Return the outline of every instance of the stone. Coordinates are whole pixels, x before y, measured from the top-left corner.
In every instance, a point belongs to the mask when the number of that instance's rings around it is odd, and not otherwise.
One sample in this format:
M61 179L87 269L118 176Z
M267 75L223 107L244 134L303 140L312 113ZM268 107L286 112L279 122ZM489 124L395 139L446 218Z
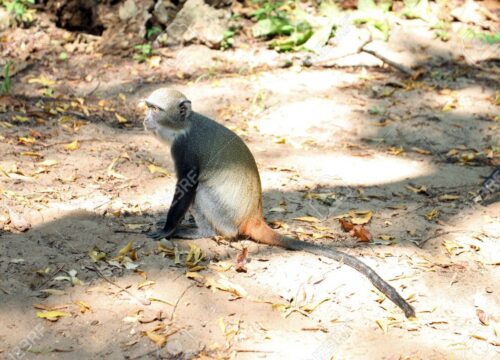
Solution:
M10 14L6 11L4 9L0 8L0 31L3 31L10 27L11 22L11 18Z
M161 39L167 46L195 43L203 44L211 48L219 48L224 38L224 32L228 29L230 16L231 14L229 9L216 9L208 5L202 0L188 0L176 16L174 20L167 28L166 32L167 36Z

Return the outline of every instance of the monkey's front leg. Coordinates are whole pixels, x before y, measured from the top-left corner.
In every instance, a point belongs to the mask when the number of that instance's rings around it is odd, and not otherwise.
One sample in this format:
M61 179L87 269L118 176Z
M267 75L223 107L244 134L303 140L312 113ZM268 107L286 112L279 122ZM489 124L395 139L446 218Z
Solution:
M183 176L178 178L172 203L168 212L166 221L164 227L160 230L154 231L147 233L147 236L153 239L158 240L165 238L169 238L173 236L179 224L184 217L189 208L193 202L198 184L198 172L192 169Z

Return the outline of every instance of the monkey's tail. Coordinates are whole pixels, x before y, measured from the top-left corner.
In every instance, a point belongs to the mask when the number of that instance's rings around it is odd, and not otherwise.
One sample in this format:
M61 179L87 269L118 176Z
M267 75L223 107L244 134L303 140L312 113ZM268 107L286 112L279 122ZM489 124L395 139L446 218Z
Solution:
M353 268L367 277L376 288L383 293L393 302L402 309L407 318L415 317L415 312L412 306L408 304L406 300L398 293L396 289L384 280L371 268L355 257L337 250L329 249L318 245L288 237L282 236L273 230L262 220L258 220L251 223L246 224L243 234L250 236L254 241L274 246L279 246L287 249L299 251L305 251L313 254L330 258L341 263L343 263Z
M282 237L280 241L284 244L282 246L289 249L306 251L313 254L330 258L340 263L346 264L366 276L377 289L383 293L393 302L402 309L407 318L415 317L415 312L412 306L408 304L406 300L398 293L396 289L384 280L370 267L355 257L337 250L329 249L307 242L298 240L288 237Z

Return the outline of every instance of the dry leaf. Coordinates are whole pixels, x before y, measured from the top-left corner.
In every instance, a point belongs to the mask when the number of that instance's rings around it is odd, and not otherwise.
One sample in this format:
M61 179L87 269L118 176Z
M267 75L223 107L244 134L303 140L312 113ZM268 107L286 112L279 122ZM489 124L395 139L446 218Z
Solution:
M292 219L295 220L310 223L316 223L320 222L320 220L314 217L310 216L306 216L302 217L299 217Z
M127 123L129 121L126 118L117 113L115 113L115 116L118 121L118 123L123 124Z
M340 218L339 221L343 230L346 232L351 231L353 229L354 225L349 221L342 218Z
M444 195L439 196L439 200L442 201L453 201L461 198L459 197L461 196L455 195L446 194Z
M365 242L369 242L372 238L372 237L368 230L366 229L361 225L355 225L351 231L350 232L351 235L357 237L360 241Z
M55 84L56 82L45 77L45 75L42 75L38 78L33 78L28 80L28 83L31 84L39 84L45 87L49 87Z
M137 289L141 289L145 287L151 286L157 283L155 281L147 280L143 282L142 282L137 285Z
M148 164L147 166L150 173L153 174L157 173L161 174L165 176L169 176L170 175L168 171L164 168L153 164Z
M40 162L36 164L40 166L44 166L48 167L53 166L59 163L57 162L59 161L51 159L47 159L41 162Z
M198 263L202 261L204 257L204 256L200 248L194 244L189 244L190 248L189 252L186 258L185 263L188 268L190 268L190 271L193 271L193 268L198 265ZM200 269L195 270L198 271L202 269Z
M36 313L36 317L49 320L54 322L58 320L63 317L71 317L71 314L67 312L59 311L41 311L43 312L38 312Z
M26 152L21 152L20 155L22 156L37 157L37 158L39 157L43 157L43 155L37 152L34 152L28 151Z
M417 147L412 147L412 150L420 154L425 155L431 155L432 153L431 151L422 149Z
M423 186L419 186L417 187L410 185L406 185L405 187L409 190L413 192L418 194L420 193L427 194L427 187Z
M431 221L438 217L439 215L439 210L436 208L435 208L429 212L426 215L425 213L425 218L430 221Z
M91 251L90 249L89 255L93 262L96 262L102 260L106 258L107 254L96 247L94 247Z
M384 320L376 320L377 325L380 327L384 334L387 334L388 330L388 322L385 318Z
M477 309L476 312L476 314L479 320L482 325L487 326L489 325L489 319L487 315L483 310L479 309Z
M120 249L119 252L119 256L123 256L131 252L133 248L133 244L132 241L129 241L126 246Z
M78 140L74 140L74 141L68 144L64 145L64 149L72 151L77 150L80 148L80 144L79 144Z
M74 303L79 306L79 312L83 314L87 312L92 312L90 305L82 301L75 301Z
M354 211L349 211L349 215L351 219L352 224L359 225L367 224L371 219L373 214L372 211L368 210L352 210Z
M117 157L113 159L111 163L108 167L107 170L107 174L109 177L113 177L119 179L123 179L121 180L128 179L123 175L114 170L114 168L117 162L120 158L121 157Z

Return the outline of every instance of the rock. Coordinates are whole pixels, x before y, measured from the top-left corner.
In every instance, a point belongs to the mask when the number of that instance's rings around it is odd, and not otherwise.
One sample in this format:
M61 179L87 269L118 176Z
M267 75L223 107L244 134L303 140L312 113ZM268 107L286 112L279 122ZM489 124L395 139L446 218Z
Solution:
M126 0L119 8L119 16L122 21L125 21L133 18L137 15L139 10L134 0Z
M6 30L6 29L10 27L11 20L10 15L8 12L1 8L0 9L0 31Z
M162 0L158 0L155 5L153 10L153 14L155 18L156 18L158 22L164 25L168 25L167 24L170 19L170 17L167 8Z
M167 36L161 38L165 45L177 45L189 43L200 43L206 45L211 48L219 48L224 38L224 31L229 27L230 10L226 9L215 9L208 5L202 0L188 0L179 12L172 23L168 26L166 32Z

